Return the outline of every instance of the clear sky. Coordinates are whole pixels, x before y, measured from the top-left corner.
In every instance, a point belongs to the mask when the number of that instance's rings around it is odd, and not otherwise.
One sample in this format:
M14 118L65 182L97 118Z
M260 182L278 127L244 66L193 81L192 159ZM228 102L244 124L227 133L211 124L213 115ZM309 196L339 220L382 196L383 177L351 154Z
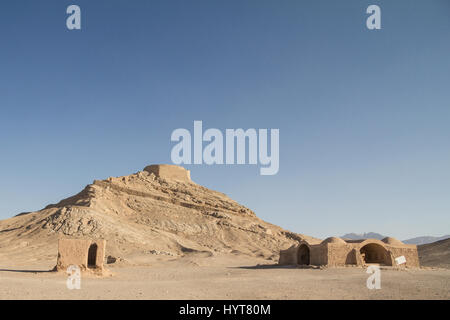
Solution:
M34 211L78 192L94 180L134 173L153 163L170 163L171 133L176 128L193 129L193 120L202 120L204 128L280 128L280 170L276 176L260 176L258 166L244 165L213 166L189 165L193 181L224 193L255 211L260 218L293 231L319 237L373 231L403 239L423 235L450 234L450 1L446 0L369 0L313 1L289 0L208 0L96 1L74 0L42 1L6 0L0 2L0 219L25 211ZM66 9L71 3L81 6L82 30L70 32L66 27ZM366 8L372 4L380 5L382 12L382 29L373 31L366 29Z

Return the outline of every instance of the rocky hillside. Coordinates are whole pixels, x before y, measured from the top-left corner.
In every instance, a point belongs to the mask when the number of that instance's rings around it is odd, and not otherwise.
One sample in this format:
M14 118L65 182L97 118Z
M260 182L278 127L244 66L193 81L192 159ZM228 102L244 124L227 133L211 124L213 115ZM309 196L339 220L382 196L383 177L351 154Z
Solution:
M419 245L418 248L419 258L421 266L429 267L433 267L450 268L450 239L442 240L428 244L423 245Z
M429 236L425 236L417 237L410 239L404 240L403 242L407 244L412 244L421 245L431 243L438 241L443 240L450 238L450 235L447 235L439 237Z
M164 176L146 170L134 174L94 182L76 195L49 206L37 212L25 213L0 222L0 255L17 252L28 253L32 256L34 252L50 257L55 251L58 237L91 238L103 238L107 240L107 253L122 256L136 251L175 256L181 256L189 252L201 252L209 254L222 253L233 253L264 257L268 259L276 259L280 248L286 248L297 240L308 237L290 232L259 219L251 210L237 203L222 193L205 188L191 181L175 180L170 175Z

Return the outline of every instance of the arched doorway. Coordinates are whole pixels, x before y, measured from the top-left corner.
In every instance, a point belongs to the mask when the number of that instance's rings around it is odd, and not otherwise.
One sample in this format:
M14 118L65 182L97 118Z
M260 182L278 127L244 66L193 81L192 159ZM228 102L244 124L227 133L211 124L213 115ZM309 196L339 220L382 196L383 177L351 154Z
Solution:
M92 267L91 268L96 266L97 250L97 244L93 243L89 248L88 255L88 267Z
M370 243L365 245L360 249L360 253L362 258L365 263L376 263L386 265L391 265L390 257L388 252L382 245L374 243Z
M310 250L308 246L304 244L303 244L298 248L297 259L297 264L302 265L309 265L310 263Z

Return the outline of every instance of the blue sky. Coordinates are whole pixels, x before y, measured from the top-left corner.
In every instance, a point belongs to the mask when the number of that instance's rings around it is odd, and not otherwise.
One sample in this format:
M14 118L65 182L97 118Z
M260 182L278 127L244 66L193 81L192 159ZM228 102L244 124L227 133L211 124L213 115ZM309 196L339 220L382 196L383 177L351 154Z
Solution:
M249 165L189 166L194 181L222 192L252 209L263 219L293 231L319 237L355 232L375 231L402 239L422 235L450 234L450 2L446 0L394 1L276 1L272 0L106 1L30 1L16 0L0 2L0 219L6 218L23 211L32 211L76 193L94 180L134 173L151 163L170 163L171 133L176 128L193 129L193 120L202 120L204 128L280 128L280 172L274 176L260 176L258 167ZM69 31L66 27L66 8L71 4L80 5L82 13L82 31ZM366 8L371 4L380 5L382 12L382 30L371 31L366 28Z

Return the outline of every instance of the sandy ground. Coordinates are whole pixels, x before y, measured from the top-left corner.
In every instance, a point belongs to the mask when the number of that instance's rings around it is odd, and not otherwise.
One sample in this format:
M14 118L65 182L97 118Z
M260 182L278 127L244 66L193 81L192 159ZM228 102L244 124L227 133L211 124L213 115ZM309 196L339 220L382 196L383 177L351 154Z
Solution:
M135 257L133 264L125 263L107 266L114 276L102 278L86 275L82 275L81 290L69 290L66 286L67 277L64 273L45 272L54 266L54 261L41 262L25 268L1 263L0 268L0 299L450 299L450 270L446 269L399 270L381 269L381 290L370 290L365 286L368 275L364 269L355 267L322 269L304 269L289 267L267 266L258 266L258 264L267 264L266 260L239 256L227 257L206 257L192 256L171 261Z

